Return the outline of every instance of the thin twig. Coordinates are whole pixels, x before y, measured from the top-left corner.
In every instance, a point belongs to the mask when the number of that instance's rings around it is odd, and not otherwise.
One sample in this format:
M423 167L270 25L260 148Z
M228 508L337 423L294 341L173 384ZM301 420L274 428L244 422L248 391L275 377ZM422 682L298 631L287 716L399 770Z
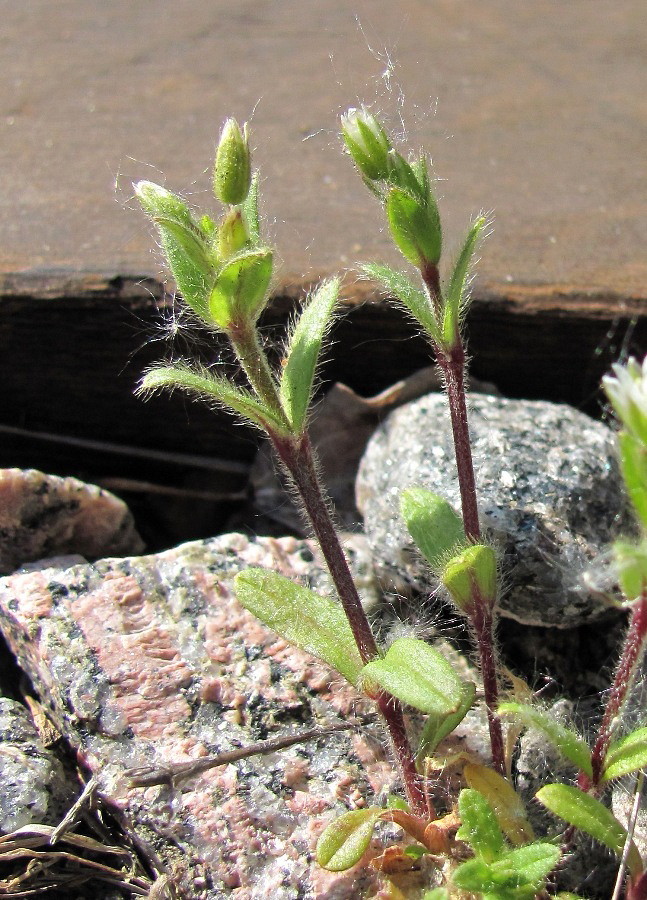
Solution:
M145 787L161 784L175 785L178 781L192 777L217 766L224 765L255 755L270 753L336 732L357 729L362 723L354 721L329 726L325 728L317 728L295 734L272 738L243 747L236 748L217 754L182 763L170 764L166 766L142 766L129 769L124 773L133 787Z
M621 891L624 883L628 859L631 848L641 802L644 782L644 772L640 771L637 776L635 790L634 800L627 830L627 837L624 844L621 860L611 900L619 900Z

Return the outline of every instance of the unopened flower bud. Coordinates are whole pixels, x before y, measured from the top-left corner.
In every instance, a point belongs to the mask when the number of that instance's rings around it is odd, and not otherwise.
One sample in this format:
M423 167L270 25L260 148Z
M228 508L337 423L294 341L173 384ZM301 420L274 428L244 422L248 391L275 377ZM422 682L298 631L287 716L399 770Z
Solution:
M225 124L222 131L217 151L213 175L213 190L217 199L226 204L235 205L242 203L247 197L251 182L251 157L247 134L247 128L245 124L242 130L235 119L229 118Z
M373 115L365 108L358 109L352 108L341 119L342 135L346 146L355 163L365 177L373 182L387 179L390 171L389 153L391 149L391 145L387 132Z

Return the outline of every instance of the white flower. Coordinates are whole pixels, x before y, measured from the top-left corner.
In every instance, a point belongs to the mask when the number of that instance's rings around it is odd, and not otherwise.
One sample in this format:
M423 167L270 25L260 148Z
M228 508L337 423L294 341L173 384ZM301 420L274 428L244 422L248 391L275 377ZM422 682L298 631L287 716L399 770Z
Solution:
M626 430L647 446L647 355L641 366L635 358L630 358L626 366L617 364L613 365L613 376L609 375L603 378L603 386L618 418Z

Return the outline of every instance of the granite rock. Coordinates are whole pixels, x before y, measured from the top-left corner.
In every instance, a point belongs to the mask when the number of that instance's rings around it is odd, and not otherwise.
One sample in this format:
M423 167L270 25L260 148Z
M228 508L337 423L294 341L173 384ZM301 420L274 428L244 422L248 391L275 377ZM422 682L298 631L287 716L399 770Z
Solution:
M500 612L524 624L566 628L597 618L609 608L600 594L614 586L604 555L614 537L632 527L616 461L614 435L606 426L565 405L469 395L470 424L481 519L488 539L494 542L500 555L503 589ZM461 508L446 398L432 394L394 411L376 431L363 458L357 480L357 502L380 577L403 591L433 592L437 586L411 541L399 514L399 496L405 488L416 485L438 492L457 508Z
M74 787L66 776L62 766L52 749L44 745L26 708L12 699L0 697L0 833L6 834L28 825L37 824L57 825L74 798Z
M187 897L294 900L298 897L352 899L374 886L375 872L364 865L342 874L325 873L311 859L316 836L334 814L370 802L377 795L397 788L393 767L384 750L381 731L369 724L360 734L340 732L274 753L207 770L186 781L136 788L124 773L127 769L185 762L271 737L372 713L372 705L315 659L291 647L239 606L231 585L236 572L250 565L272 568L324 591L329 585L311 542L227 535L146 557L130 558L19 573L0 580L0 625L10 646L48 708L48 712L89 773L98 777L100 793L129 817L141 838L152 845ZM354 572L367 595L375 589L369 560L355 549L351 554ZM389 825L382 836L391 841L396 831ZM367 856L375 855L383 847L377 840Z
M4 469L0 471L0 574L8 574L19 566L48 557L79 554L90 559L108 556L122 556L139 553L143 550L143 543L136 531L131 513L122 501L109 492L71 477L48 475L36 470Z

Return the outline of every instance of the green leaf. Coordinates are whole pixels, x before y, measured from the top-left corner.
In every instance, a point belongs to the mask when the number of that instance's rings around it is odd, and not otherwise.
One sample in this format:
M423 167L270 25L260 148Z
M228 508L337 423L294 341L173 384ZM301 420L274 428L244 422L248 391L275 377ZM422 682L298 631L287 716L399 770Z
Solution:
M488 767L470 762L464 767L463 775L469 787L479 792L489 803L497 819L498 824L512 844L516 846L527 844L535 839L532 827L526 816L526 812L522 799L509 782L497 772Z
M545 880L560 859L560 850L551 844L537 842L502 853L500 857L488 863L482 858L469 860L458 867L452 879L455 886L498 900L532 900L545 884Z
M249 192L245 200L241 205L243 219L249 239L253 247L258 247L260 240L260 223L258 206L259 180L259 175L256 171L252 178Z
M590 777L592 774L591 751L586 741L571 729L564 726L547 713L527 704L512 702L507 702L499 705L498 712L500 716L511 716L521 721L527 726L536 728L545 734L562 755Z
M609 747L604 762L603 772L601 782L605 782L631 773L647 767L647 727L642 727L614 742Z
M206 299L215 276L209 257L208 234L196 223L188 206L179 196L150 181L141 181L133 186L143 209L158 227L162 246L170 269L186 303L204 320L206 310Z
M449 714L429 714L422 731L416 756L416 761L419 768L422 766L425 758L432 755L442 740L455 729L465 716L473 704L476 692L476 685L472 682L462 682L461 697L457 710Z
M180 389L203 401L210 402L214 401L236 413L249 422L265 431L271 430L287 437L285 424L278 421L271 410L255 399L248 391L234 386L225 378L215 376L208 370L195 364L178 363L173 365L155 366L145 373L135 393L141 396L147 396L160 389Z
M392 237L397 247L409 262L419 268L431 265L437 265L441 255L442 237L438 212L435 202L424 203L406 191L393 186L386 196L385 209Z
M445 499L434 493L423 488L413 487L403 491L400 501L400 511L409 532L419 550L429 563L433 573L439 575L444 565L453 554L466 545L466 539L462 521L460 517Z
M316 847L315 856L319 865L330 871L337 872L349 869L359 861L369 847L375 825L384 811L377 807L348 811L328 825L319 838Z
M287 417L295 432L300 434L304 429L309 405L311 401L316 368L324 338L331 324L333 307L337 301L340 282L337 277L322 283L313 295L302 312L290 336L280 387L280 396L282 405Z
M502 854L506 847L502 832L493 809L487 799L477 790L468 788L462 790L459 796L459 812L462 824L457 832L457 838L469 844L472 848L475 854L487 862L491 862Z
M467 305L466 290L471 262L481 233L488 221L483 217L479 217L471 226L455 264L446 289L444 300L443 338L446 346L451 347L455 345L459 339L459 333L460 321Z
M389 154L389 182L403 192L414 198L424 207L429 201L435 203L428 190L424 189L429 186L428 177L421 172L421 163L420 159L411 164L399 153L392 148Z
M355 686L362 670L362 662L349 623L339 602L320 595L274 572L261 569L247 569L235 578L235 590L239 602L265 624L291 643L326 662Z
M442 337L435 320L431 303L427 294L413 285L407 276L385 265L373 263L361 265L361 270L367 277L376 281L392 296L400 302L423 329L437 343Z
M463 698L462 683L451 665L442 654L424 641L413 638L400 638L393 642L384 658L371 661L364 668L361 675L362 683L373 682L405 703L423 712L439 715L446 715L457 711Z
M208 312L213 323L224 329L243 321L250 323L254 323L265 306L267 299L267 292L273 271L273 255L270 249L262 249L238 255L225 264L218 274L216 281L211 291L208 302Z
M558 784L549 784L540 789L535 796L549 810L570 824L583 831L613 851L617 856L621 858L628 833L608 809L597 799L573 786ZM642 862L635 844L631 841L627 864L634 879L642 870Z

